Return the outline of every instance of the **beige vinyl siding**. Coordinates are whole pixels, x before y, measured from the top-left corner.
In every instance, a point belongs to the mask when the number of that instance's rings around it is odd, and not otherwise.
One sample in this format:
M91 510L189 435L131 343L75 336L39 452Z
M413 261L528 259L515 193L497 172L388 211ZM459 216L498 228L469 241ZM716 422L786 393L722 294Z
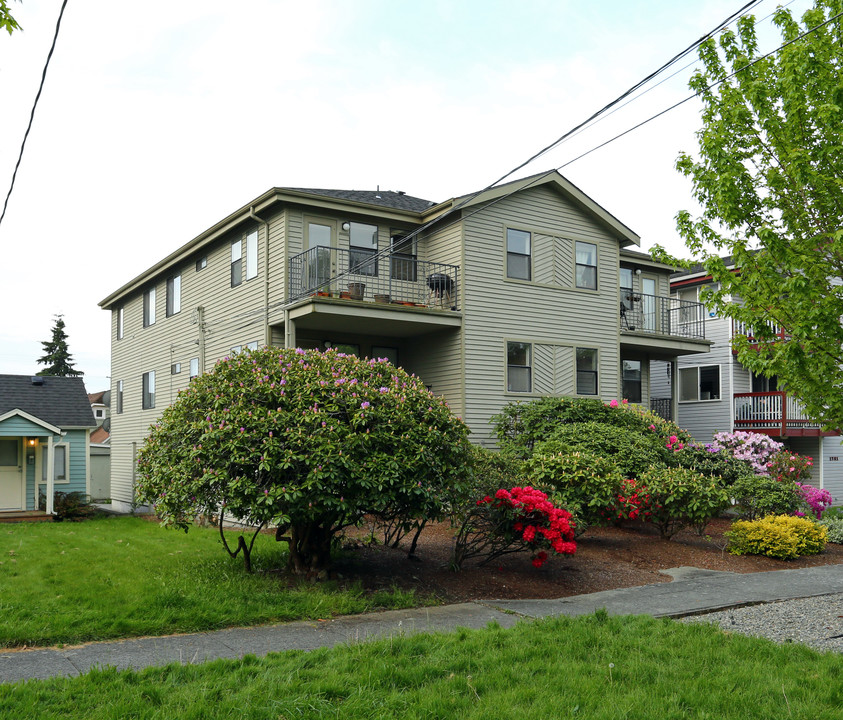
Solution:
M573 353L576 346L598 350L598 395L607 400L619 394L619 294L618 287L619 241L600 222L551 188L541 187L527 190L464 218L465 253L464 282L466 417L478 441L491 443L489 420L506 402L538 396L543 393L572 394L575 389L576 370ZM506 341L528 342L534 345L534 393L506 393ZM506 278L505 232L508 226L530 231L533 239L532 265L534 282ZM574 244L577 239L594 244L598 247L598 290L573 288ZM537 282L551 277L544 266L553 257L553 282Z
M838 436L822 437L822 452L815 456L815 462L813 476L811 483L819 487L820 481L818 476L822 473L822 487L828 490L832 495L836 506L843 505L843 440Z
M263 306L265 263L260 257L258 276L232 288L230 284L230 243L254 227L253 223L228 235L206 251L207 267L197 273L194 258L187 259L179 268L181 275L181 311L170 317L165 316L166 281L175 271L160 275L156 281L156 323L144 329L142 322L142 291L124 301L124 338L112 341L112 392L115 397L117 381L123 380L123 414L112 413L112 499L122 503L133 503L132 443L141 446L150 426L189 383L190 358L202 356L199 345L201 338L197 307L204 308L205 334L203 372L212 369L217 360L228 355L232 347L254 341L265 345ZM155 409L142 409L142 375L151 371L155 372ZM265 252L263 226L259 226L259 246ZM173 363L181 363L181 372L175 376L170 373ZM116 338L116 313L112 313L112 338ZM243 316L248 309L258 309L258 314Z
M462 333L458 328L420 336L407 340L407 349L406 364L401 360L407 370L419 376L435 395L444 397L452 411L460 417L464 417L465 409L463 390L464 383L461 368Z

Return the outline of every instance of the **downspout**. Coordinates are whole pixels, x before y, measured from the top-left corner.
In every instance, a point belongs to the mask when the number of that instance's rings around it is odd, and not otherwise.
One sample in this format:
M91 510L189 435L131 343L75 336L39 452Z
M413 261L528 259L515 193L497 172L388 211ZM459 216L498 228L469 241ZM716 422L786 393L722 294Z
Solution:
M728 350L729 372L729 410L730 432L735 432L735 411L734 388L734 366L736 361L736 357L733 352L734 324L729 320L729 337Z
M271 345L270 329L269 324L269 258L269 223L256 215L254 211L254 206L250 206L249 211L249 217L258 223L263 224L265 236L265 269L264 292L264 307L265 311L264 328L264 345Z

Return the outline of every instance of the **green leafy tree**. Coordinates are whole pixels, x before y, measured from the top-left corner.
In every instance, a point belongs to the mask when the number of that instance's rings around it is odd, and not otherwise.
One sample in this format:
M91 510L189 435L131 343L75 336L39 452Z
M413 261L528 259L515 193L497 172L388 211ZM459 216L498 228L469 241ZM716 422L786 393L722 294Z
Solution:
M258 531L268 525L276 525L276 538L289 543L289 569L298 573L316 573L328 567L332 541L344 527L359 525L367 515L418 520L444 518L451 506L470 490L468 427L450 412L445 402L428 391L421 380L382 360L365 360L333 351L268 348L236 355L219 362L212 372L194 379L156 423L139 454L139 498L153 503L163 524L187 530L195 516L224 514L254 528L250 541L241 533L233 550L219 522L221 539L232 558L242 551L246 569L251 570L251 548Z
M11 35L16 30L21 30L20 26L12 15L8 5L7 0L0 0L0 30L4 29Z
M73 365L73 358L69 351L67 341L67 335L62 315L56 315L52 331L51 341L42 341L44 355L35 362L48 366L35 374L46 376L80 376L84 373L75 369Z
M735 342L741 364L758 374L778 376L813 416L829 426L843 426L843 288L839 283L843 275L843 48L843 0L816 0L815 6L803 14L801 26L786 9L777 10L773 19L786 46L768 57L759 56L753 17L740 18L736 31L728 31L700 47L703 69L690 81L704 105L697 155L680 154L676 167L693 182L694 195L702 207L702 216L694 218L685 210L677 215L677 228L692 253L719 286L704 299L721 314L743 323L753 331ZM737 271L719 256L731 256ZM655 255L669 259L659 248Z

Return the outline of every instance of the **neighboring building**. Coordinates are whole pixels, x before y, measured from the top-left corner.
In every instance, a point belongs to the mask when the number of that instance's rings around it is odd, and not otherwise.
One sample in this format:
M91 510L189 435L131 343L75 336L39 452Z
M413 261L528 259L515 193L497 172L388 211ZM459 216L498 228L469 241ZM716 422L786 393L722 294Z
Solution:
M82 378L73 377L0 375L0 512L34 511L38 509L39 490L46 497L46 513L52 513L54 491L87 493L90 433L95 423Z
M628 248L639 245L638 236L559 174L552 172L516 181L481 193L436 204L397 192L274 188L225 218L100 302L111 314L112 385L111 396L112 499L115 507L129 508L134 501L135 457L149 426L195 375L210 370L218 359L245 348L271 345L310 348L335 347L364 356L385 357L418 376L471 426L474 441L494 445L489 419L508 402L552 394L628 399L648 404L650 360L661 359L674 363L679 354L707 352L702 305L669 299L670 268Z
M110 390L87 394L98 426L91 434L90 440L89 477L89 494L93 501L102 501L110 498Z
M706 336L713 342L710 353L703 357L681 357L678 362L678 368L672 369L663 363L652 363L653 397L671 395L671 387L676 387L678 396L678 423L700 442L710 442L715 432L741 430L769 435L793 451L814 458L812 483L831 492L836 504L843 503L843 448L839 431L824 431L818 423L804 412L801 403L779 386L776 378L756 375L745 368L737 359L732 340L738 336L751 336L752 330L735 321L709 312L706 324ZM671 288L674 298L692 302L699 300L701 289L712 283L712 279L700 266L672 276Z

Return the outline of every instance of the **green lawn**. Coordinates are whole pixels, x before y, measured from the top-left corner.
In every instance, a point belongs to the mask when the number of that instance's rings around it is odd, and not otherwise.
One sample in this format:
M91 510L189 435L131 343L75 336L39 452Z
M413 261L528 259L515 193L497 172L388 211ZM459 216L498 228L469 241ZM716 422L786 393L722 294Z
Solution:
M216 530L193 528L187 533L159 528L157 523L134 517L111 518L74 523L25 523L0 526L0 647L75 643L90 640L208 630L223 627L358 613L381 607L406 607L420 604L418 598L398 591L367 597L358 589L338 589L332 583L305 584L293 589L276 573L263 573L259 570L284 566L286 545L268 536L260 536L254 549L255 574L245 573L241 559L232 560L223 549Z
M495 626L482 630L397 638L306 653L291 652L263 658L151 669L140 672L96 671L82 677L0 686L0 716L24 720L30 718L166 718L170 720L233 718L263 719L296 718L477 718L639 720L768 720L772 718L808 720L838 720L843 706L843 658L794 645L778 646L768 641L725 634L707 625L683 624L644 617L616 618L600 613L577 619L558 618L519 625L508 631Z

